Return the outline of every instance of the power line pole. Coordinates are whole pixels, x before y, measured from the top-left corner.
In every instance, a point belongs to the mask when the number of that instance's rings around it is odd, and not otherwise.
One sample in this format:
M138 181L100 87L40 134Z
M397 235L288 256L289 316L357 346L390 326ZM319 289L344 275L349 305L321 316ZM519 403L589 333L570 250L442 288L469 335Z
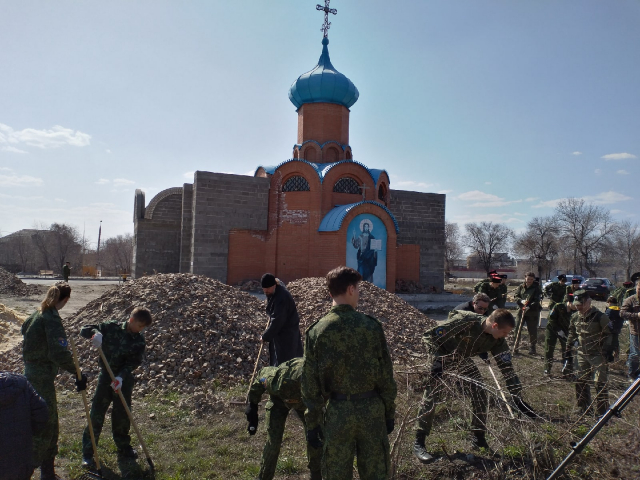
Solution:
M100 220L100 224L99 231L97 247L97 261L96 270L97 268L96 274L98 275L100 272L100 251L101 231L101 226L102 220Z

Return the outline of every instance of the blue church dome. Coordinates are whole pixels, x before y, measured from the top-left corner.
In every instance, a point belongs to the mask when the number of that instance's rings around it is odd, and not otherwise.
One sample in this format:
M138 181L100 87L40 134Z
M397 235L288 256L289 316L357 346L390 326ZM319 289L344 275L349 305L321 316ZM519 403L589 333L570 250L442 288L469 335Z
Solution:
M322 41L323 47L322 53L317 65L310 71L301 75L291 86L289 92L289 98L294 105L299 108L306 103L319 103L321 102L339 104L349 108L358 100L359 93L355 85L344 75L336 70L331 63L327 46L329 42L328 38L324 37Z

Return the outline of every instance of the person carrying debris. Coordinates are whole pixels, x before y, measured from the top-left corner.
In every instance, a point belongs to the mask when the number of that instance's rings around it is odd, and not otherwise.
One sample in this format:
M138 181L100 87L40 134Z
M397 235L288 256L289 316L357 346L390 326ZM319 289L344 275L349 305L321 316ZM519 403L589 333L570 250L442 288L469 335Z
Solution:
M10 372L0 372L0 453L0 475L3 480L29 480L34 470L33 451L32 436L46 426L49 416L46 402L37 393L24 376Z
M83 326L80 333L83 338L91 339L92 346L102 348L108 363L115 375L115 381L112 382L106 367L100 358L101 371L98 377L97 386L92 402L90 416L97 446L108 408L112 402L112 431L114 442L118 450L118 457L137 459L137 452L131 447L130 420L117 393L120 389L130 409L131 407L131 398L135 380L132 372L141 365L145 348L145 341L142 331L152 323L151 313L145 308L138 307L132 310L129 320L121 322L115 320ZM95 468L92 445L88 425L84 431L82 441L82 466L89 469Z
M538 332L539 318L539 313L542 309L541 300L542 292L539 284L536 280L535 273L528 271L525 275L525 282L518 287L514 295L515 300L518 305L519 309L516 319L516 333L520 328L520 322L526 323L529 336L530 346L529 354L536 355L536 348ZM514 348L514 353L517 353L518 344Z
M558 277L558 281L551 283L545 287L544 294L550 298L548 309L550 313L555 305L555 304L559 303L563 303L563 300L566 293L566 275L560 274Z
M295 411L306 427L304 416L305 408L301 394L301 380L304 358L296 358L281 364L277 367L265 367L260 370L256 379L250 387L249 398L249 403L245 412L248 423L248 431L251 436L256 433L258 425L258 408L262 395L266 392L270 396L266 406L267 441L263 450L260 470L258 478L262 480L272 480L274 476L279 455L286 421L291 409ZM313 447L307 442L307 457L311 480L322 480L321 469L322 448Z
M58 312L66 305L70 297L71 288L66 282L56 282L48 291L38 311L34 312L22 325L23 345L24 374L36 391L46 402L49 412L49 416L46 426L33 436L33 452L34 460L41 470L41 480L56 480L54 464L58 449L59 426L58 422L57 401L54 381L60 367L76 377L76 370L71 352L69 351L67 337ZM87 376L82 374L82 379L75 381L77 392L86 389Z
M356 454L359 478L363 480L387 479L390 467L390 449L387 436L394 430L397 388L393 375L393 366L389 353L382 324L374 318L356 311L359 298L359 286L362 276L354 269L340 265L326 275L328 289L333 301L329 313L309 327L306 333L304 363L302 378L302 397L306 407L307 439L310 445L318 449L324 445L322 464L322 475L325 480L341 480L353 478L354 456Z
M270 366L277 366L281 363L303 355L303 349L299 325L299 318L295 302L287 289L277 281L274 275L267 273L261 277L261 286L267 298L266 312L270 319L268 326L261 337L262 341L269 343Z
M572 315L567 342L567 357L573 358L573 345L577 343L578 357L578 377L576 383L576 393L577 403L583 414L592 411L591 400L590 383L594 383L596 391L596 410L597 417L603 415L609 407L607 382L608 382L608 362L614 362L611 332L609 328L609 318L602 312L592 306L592 301L587 290L578 290L574 293L573 304L577 311Z
M488 405L488 399L482 376L471 357L478 356L485 361L489 361L489 352L493 356L505 379L508 391L512 396L515 406L524 414L531 417L537 416L521 397L522 385L512 366L512 357L505 339L516 325L513 316L507 309L496 309L487 317L472 312L456 311L448 320L426 332L423 337L427 351L431 359L431 367L423 397L419 409L416 436L413 448L414 455L423 463L429 463L435 460L434 456L426 451L425 441L431 430L435 413L435 407L442 396L446 386L443 382L448 374L453 374L457 378L464 378L463 388L471 397L472 411L472 443L475 448L489 448L486 438L486 421Z
M570 374L573 370L573 361L566 362L570 359L566 355L567 340L571 318L573 312L561 299L559 303L555 303L550 313L545 332L545 359L544 376L550 375L553 362L554 349L559 339L561 346L561 353L566 366L562 371L563 374ZM573 293L569 295L573 298Z

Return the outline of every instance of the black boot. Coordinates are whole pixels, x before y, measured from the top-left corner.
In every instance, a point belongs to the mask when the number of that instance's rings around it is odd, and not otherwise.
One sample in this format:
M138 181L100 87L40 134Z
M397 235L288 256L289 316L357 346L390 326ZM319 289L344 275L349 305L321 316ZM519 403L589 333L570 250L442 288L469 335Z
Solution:
M322 476L320 471L311 471L310 474L310 480L322 480Z
M96 465L93 454L87 454L83 453L82 458L82 467L87 469L92 470L96 469Z
M51 458L43 461L40 467L41 471L41 480L58 480L59 478L55 473L54 462L55 458Z
M536 355L536 346L535 344L531 344L529 352L530 355Z
M413 452L420 462L426 464L433 462L436 459L426 451L425 442L426 434L417 432L415 442L413 446Z
M472 432L472 445L473 447L478 449L483 448L489 449L489 446L486 440L485 433L486 432L477 430Z

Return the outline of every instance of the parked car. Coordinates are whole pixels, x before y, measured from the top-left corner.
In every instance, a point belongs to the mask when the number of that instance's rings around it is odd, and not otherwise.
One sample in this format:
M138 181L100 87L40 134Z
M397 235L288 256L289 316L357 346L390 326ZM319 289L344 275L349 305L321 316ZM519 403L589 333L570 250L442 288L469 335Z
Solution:
M566 275L566 285L568 286L572 284L572 280L574 277L579 279L582 284L585 280L584 277L579 275ZM543 292L544 292L545 288L552 283L558 281L558 276L554 277L550 280L546 282L542 285Z
M589 292L590 296L597 299L599 298L605 301L614 287L610 280L606 278L589 278L580 285L580 288Z

